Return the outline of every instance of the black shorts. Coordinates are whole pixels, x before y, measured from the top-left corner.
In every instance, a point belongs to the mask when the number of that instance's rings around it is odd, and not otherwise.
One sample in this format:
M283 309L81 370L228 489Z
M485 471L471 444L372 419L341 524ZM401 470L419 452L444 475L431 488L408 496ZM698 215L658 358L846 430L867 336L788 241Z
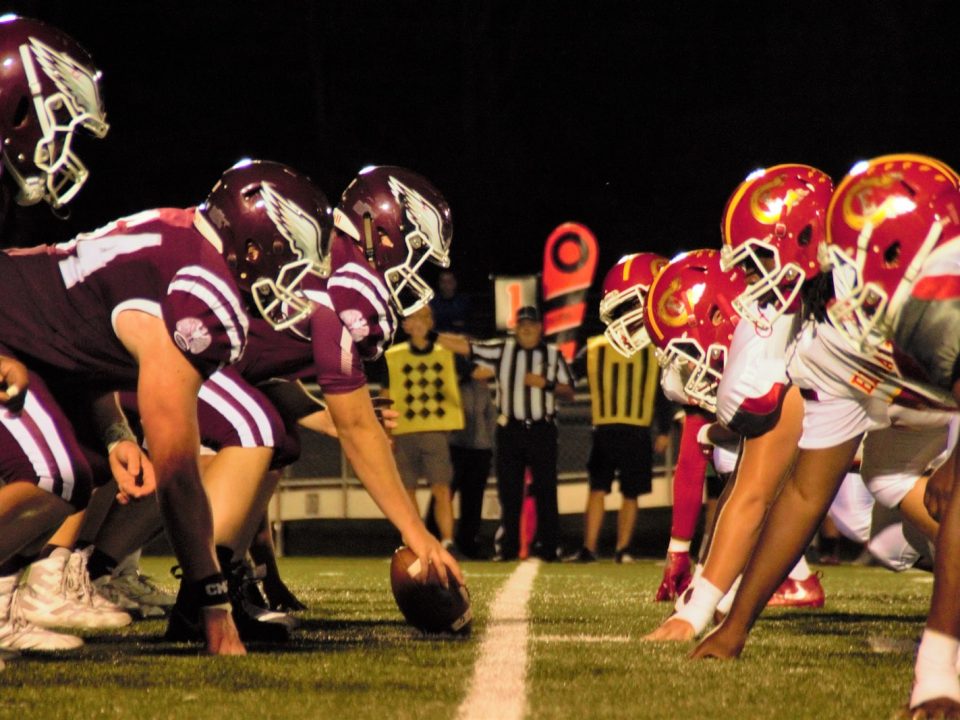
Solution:
M598 425L593 430L591 450L587 465L591 490L601 490L609 494L615 475L619 474L620 491L624 497L634 499L642 494L649 493L652 488L652 462L653 458L650 428L621 424Z

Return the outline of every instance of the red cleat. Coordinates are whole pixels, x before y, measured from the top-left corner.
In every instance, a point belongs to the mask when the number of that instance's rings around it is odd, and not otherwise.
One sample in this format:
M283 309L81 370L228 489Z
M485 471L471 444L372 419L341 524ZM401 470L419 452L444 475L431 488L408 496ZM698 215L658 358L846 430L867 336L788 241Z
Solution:
M668 552L662 581L657 591L655 598L656 602L672 601L685 591L692 580L690 556L688 552Z
M825 600L825 593L819 578L819 573L815 573L805 580L798 582L787 577L767 603L767 607L823 607Z

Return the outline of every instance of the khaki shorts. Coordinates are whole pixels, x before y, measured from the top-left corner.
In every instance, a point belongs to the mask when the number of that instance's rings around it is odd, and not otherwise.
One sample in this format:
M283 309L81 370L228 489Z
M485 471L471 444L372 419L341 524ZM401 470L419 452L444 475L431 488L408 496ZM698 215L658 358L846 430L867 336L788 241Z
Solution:
M394 436L394 448L396 460L402 481L407 488L416 488L419 478L425 478L429 485L451 483L453 474L452 464L450 458L447 432L422 432Z

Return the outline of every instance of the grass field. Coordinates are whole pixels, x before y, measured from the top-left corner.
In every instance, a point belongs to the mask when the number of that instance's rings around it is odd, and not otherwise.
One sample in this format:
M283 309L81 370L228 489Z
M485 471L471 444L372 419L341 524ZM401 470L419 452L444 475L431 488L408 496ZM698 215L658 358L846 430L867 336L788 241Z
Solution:
M759 623L741 661L729 663L687 661L687 646L645 644L638 638L657 624L668 608L651 600L662 568L652 560L632 565L543 565L531 594L527 717L540 719L571 718L887 718L905 702L912 676L913 644L922 629L931 587L931 576L914 571L898 575L877 568L843 567L825 569L827 605L823 610L769 610ZM87 646L74 656L16 658L0 675L0 718L280 718L454 718L466 694L494 597L516 564L465 563L476 615L473 636L466 641L423 638L404 624L390 594L386 559L286 558L281 565L289 585L311 608L291 645L253 649L248 657L215 659L199 656L196 648L159 642L164 625L160 621L141 622L119 633L89 633ZM162 580L172 561L165 558L144 558L144 571Z

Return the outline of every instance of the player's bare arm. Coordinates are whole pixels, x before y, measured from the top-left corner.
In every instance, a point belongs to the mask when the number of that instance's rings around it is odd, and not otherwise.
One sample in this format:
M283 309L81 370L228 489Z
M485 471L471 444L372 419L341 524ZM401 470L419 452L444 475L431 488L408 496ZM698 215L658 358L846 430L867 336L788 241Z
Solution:
M426 529L402 484L388 439L375 414L368 390L365 386L351 392L327 395L328 408L336 425L343 449L359 478L378 506L401 533L405 543L420 557L424 570L422 575L425 580L427 565L434 564L442 581L446 584L446 572L450 571L463 583L463 575L456 561Z
M158 499L167 532L184 572L184 579L195 582L221 574L214 552L212 519L208 500L202 486L198 464L199 442L196 402L202 379L199 373L186 359L171 340L162 319L136 310L120 312L115 323L117 336L139 364L138 399L142 423L155 468ZM228 610L213 608L204 612L208 649L212 654L243 654L244 650Z

